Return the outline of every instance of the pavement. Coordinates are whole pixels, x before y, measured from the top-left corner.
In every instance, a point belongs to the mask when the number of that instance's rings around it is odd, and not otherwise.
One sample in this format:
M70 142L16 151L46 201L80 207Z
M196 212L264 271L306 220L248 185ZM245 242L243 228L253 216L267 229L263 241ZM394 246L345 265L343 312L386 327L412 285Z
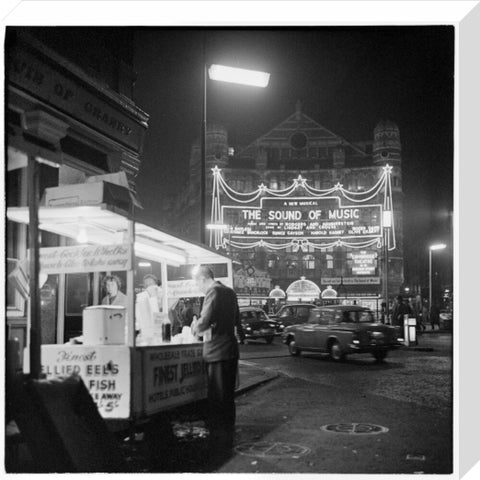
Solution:
M254 363L244 360L239 360L239 386L236 390L236 396L242 395L248 391L269 381L279 376L278 373L258 367Z
M239 385L236 391L237 417L233 452L227 457L219 457L208 447L208 434L201 414L191 412L172 423L175 436L174 443L169 450L171 458L168 464L153 465L142 433L132 442L125 442L124 447L129 467L133 472L208 473L312 473L387 474L391 473L414 474L447 474L452 472L452 420L450 411L440 411L410 402L390 399L376 395L358 395L353 389L337 388L279 374L275 370L261 367L251 361L241 359L239 363ZM450 342L451 332L428 330L418 337L418 344L402 347L406 350L436 351L440 342Z
M336 388L282 375L257 367L250 362L242 361L240 370L241 384L250 386L250 391L238 390L235 446L231 456L209 470L218 473L245 473L406 474L448 474L453 472L453 460L452 415L448 408L440 410L404 399L393 399L377 395L359 394L350 388ZM451 332L437 330L419 335L417 346L402 347L405 350L441 351L443 343L451 341ZM251 389L254 382L262 388Z

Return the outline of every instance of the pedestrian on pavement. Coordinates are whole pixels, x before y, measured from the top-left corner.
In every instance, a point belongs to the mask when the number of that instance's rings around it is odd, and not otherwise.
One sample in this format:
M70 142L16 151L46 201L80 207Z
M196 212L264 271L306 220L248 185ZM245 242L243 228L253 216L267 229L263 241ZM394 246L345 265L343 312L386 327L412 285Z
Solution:
M393 309L392 320L392 325L400 329L399 335L403 338L404 315L411 313L410 307L404 303L402 295L398 295L396 299L397 302Z
M268 302L265 302L265 303L262 308L264 312L268 315L269 311L269 307Z
M208 266L198 266L193 273L193 277L200 291L205 294L203 305L198 321L193 325L193 333L197 336L203 336L203 357L206 363L208 392L208 412L207 424L210 434L211 447L218 452L227 454L233 446L235 418L235 391L238 368L239 351L235 328L243 339L243 331L240 322L240 317L237 298L235 292L230 288L215 280L213 272Z
M415 315L416 321L416 330L418 334L421 334L425 329L425 325L423 324L422 313L422 302L421 297L420 295L416 295L415 299L413 302L413 314Z
M440 312L438 307L436 304L432 304L431 308L430 309L430 323L433 331L435 329L435 325L437 325L438 329L440 329Z
M423 330L427 329L426 328L426 326L429 321L429 311L428 302L425 298L422 303L422 320Z

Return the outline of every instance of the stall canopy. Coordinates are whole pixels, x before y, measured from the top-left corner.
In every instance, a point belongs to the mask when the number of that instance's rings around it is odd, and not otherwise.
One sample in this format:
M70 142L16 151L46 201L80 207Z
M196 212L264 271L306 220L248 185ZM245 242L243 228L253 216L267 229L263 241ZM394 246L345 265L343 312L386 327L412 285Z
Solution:
M283 299L286 297L286 293L277 285L269 294L269 296L270 298Z
M40 229L74 239L81 237L83 242L101 245L111 245L126 242L129 229L129 223L132 219L125 216L125 212L117 209L113 206L105 204L91 206L61 207L39 207L39 214ZM180 238L140 222L135 222L135 251L137 256L153 261L164 261L170 265L211 264L226 263L231 259L207 247ZM29 212L28 207L9 207L6 212L9 220L25 224L29 224Z
M286 289L287 299L290 301L312 301L316 299L320 298L320 294L321 290L315 283L311 281L306 279L305 277L301 277L300 280L295 281Z

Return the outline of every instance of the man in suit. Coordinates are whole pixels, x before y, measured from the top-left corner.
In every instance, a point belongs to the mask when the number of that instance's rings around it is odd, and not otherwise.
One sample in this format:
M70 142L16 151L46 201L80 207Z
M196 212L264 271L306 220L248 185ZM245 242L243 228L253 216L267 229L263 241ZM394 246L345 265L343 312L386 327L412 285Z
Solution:
M205 294L203 305L198 321L193 325L193 334L203 337L203 357L206 363L208 387L208 399L209 413L207 423L210 433L210 439L216 449L230 450L233 445L235 418L235 390L238 368L239 351L235 328L240 338L244 338L241 325L237 298L235 292L230 288L215 280L213 272L209 267L201 266L194 270L193 277L201 292Z

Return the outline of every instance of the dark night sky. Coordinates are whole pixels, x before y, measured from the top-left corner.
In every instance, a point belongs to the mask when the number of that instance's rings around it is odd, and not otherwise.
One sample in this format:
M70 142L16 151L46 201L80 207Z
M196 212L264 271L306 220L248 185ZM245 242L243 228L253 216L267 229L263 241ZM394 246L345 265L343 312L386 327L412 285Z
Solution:
M372 139L375 124L383 118L393 120L399 126L403 151L403 180L405 199L405 234L423 249L431 242L442 240L450 244L447 213L453 210L454 27L450 26L402 27L376 27L336 27L255 29L251 28L215 29L144 28L135 33L134 67L138 75L135 90L135 102L150 115L149 130L145 141L141 171L138 178L138 190L149 218L158 221L159 202L177 193L187 175L188 160L192 143L201 133L201 82L204 41L207 62L264 70L271 73L271 82L265 90L208 81L208 122L222 123L228 130L230 144L246 144L264 134L294 112L296 100L302 100L304 112L325 127L351 141Z

